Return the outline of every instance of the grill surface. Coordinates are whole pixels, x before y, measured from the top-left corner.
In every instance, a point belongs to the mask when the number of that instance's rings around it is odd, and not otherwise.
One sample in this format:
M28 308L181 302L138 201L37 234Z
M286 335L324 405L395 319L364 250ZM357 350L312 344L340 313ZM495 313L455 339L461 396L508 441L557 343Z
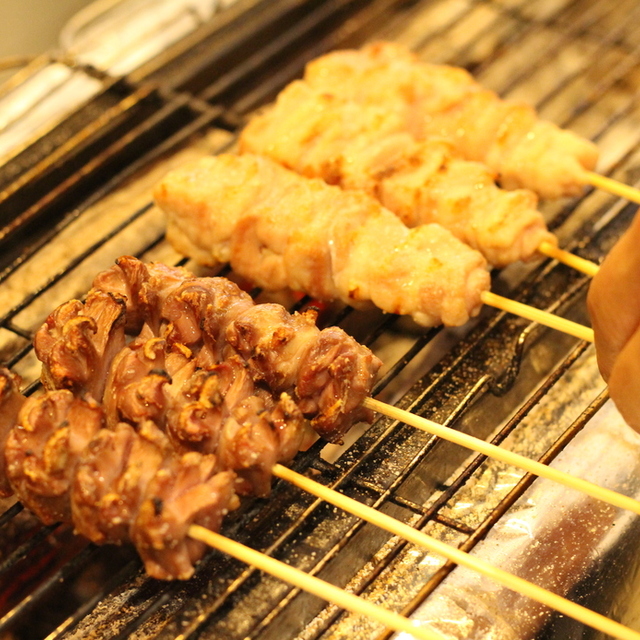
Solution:
M59 302L85 294L95 273L124 253L175 264L182 260L163 239L164 221L150 199L150 186L169 168L189 158L225 150L250 112L273 97L284 84L300 74L305 62L325 51L383 37L404 43L430 61L466 66L482 82L505 97L523 99L536 106L542 116L598 142L602 153L599 170L632 185L640 178L637 88L640 5L630 1L544 0L453 0L402 2L397 0L283 0L276 2L241 1L122 81L102 76L103 90L83 107L0 166L0 269L0 355L24 379L30 391L37 389L39 369L29 343L35 329ZM163 583L146 578L131 548L97 548L74 536L67 525L44 527L10 500L0 522L0 633L7 638L293 638L386 637L384 631L215 552L208 555L191 582ZM323 324L337 323L375 350L387 364L375 394L400 406L497 443L505 442L543 461L551 461L600 410L606 400L590 347L522 320L486 309L473 324L459 331L419 331L399 318L329 306L320 315ZM509 481L486 483L487 474L504 473L481 457L382 417L342 452L318 444L296 458L293 468L467 550L472 550L533 482L509 469ZM409 613L433 593L454 567L278 481L270 500L249 501L225 523L224 533L315 574ZM630 222L636 208L597 191L580 199L544 204L543 212L562 245L589 259L600 260ZM494 276L493 290L587 323L584 301L588 279L548 261L530 266L513 266ZM292 309L311 303L285 294L275 297ZM575 395L575 379L580 380L578 402L567 402L566 393ZM543 435L534 428L550 413ZM458 509L472 495L472 509ZM413 582L402 577L409 572L420 576ZM258 301L275 298L255 291Z

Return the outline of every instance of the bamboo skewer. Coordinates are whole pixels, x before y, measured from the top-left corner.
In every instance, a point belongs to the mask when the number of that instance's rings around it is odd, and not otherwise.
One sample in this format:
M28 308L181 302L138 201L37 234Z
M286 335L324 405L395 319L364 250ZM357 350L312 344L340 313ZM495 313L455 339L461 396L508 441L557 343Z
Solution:
M534 321L549 327L590 342L594 342L594 334L593 329L536 308L498 295L489 291L484 291L481 295L481 299L483 303L522 317L529 320Z
M189 536L291 584L351 612L365 615L391 629L408 633L420 640L444 640L441 634L433 630L425 628L401 615L383 608L358 596L264 554L198 525L190 525L188 532Z
M584 480L480 439L434 422L428 419L372 398L366 398L363 402L363 406L464 447L505 463L521 468L530 473L556 482L570 488L617 507L625 509L640 515L640 501Z
M594 172L585 170L583 173L583 181L592 186L636 203L640 204L640 190L634 187L630 186L608 177Z
M304 490L378 527L492 579L510 589L545 605L584 624L620 640L640 640L640 634L606 617L503 570L483 560L444 543L389 516L305 477L277 463L272 469L273 475L292 483ZM351 612L365 615L396 631L404 631L419 639L441 640L442 636L435 631L417 626L414 622L261 553L197 525L192 525L189 530L190 536ZM608 503L640 514L640 502L552 468L481 440L368 397L363 403L366 407L484 454L572 488Z
M620 640L640 640L640 634L606 617L492 565L488 562L444 543L393 518L331 489L317 483L277 463L273 468L273 474L294 484L304 490L358 517L442 556L458 564L476 571L515 591L577 620L582 623Z
M538 248L539 252L546 256L554 259L589 276L595 276L599 270L599 265L593 262L580 257L574 254L564 250L549 242L542 242Z

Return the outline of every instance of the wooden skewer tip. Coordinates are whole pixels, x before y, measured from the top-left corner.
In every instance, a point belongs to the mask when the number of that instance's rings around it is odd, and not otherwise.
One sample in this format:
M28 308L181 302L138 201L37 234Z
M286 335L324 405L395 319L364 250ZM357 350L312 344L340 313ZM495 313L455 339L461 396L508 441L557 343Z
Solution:
M553 481L607 503L640 515L640 501L576 477L544 464L475 437L437 423L418 415L372 398L366 398L362 405L372 410L452 442L500 461L522 469L537 476Z
M606 617L492 565L486 561L453 547L383 513L297 473L277 463L272 469L273 475L292 483L304 490L378 527L492 579L514 591L552 608L582 623L620 640L640 640L640 634ZM434 630L421 627L415 622L268 556L200 526L192 525L189 529L190 536L314 595L354 613L365 615L391 629L408 633L419 640L442 640L442 636ZM626 508L640 514L640 502L570 475L468 435L443 426L404 410L371 398L366 398L363 405L378 412L490 456L583 492L616 506Z
M594 334L593 329L577 323L536 308L498 295L490 291L484 291L481 295L481 300L485 304L541 324L586 341L594 342Z
M627 185L616 180L591 171L584 170L583 175L583 179L584 183L605 191L628 200L635 203L640 204L640 190L634 187Z
M550 242L542 242L538 248L539 252L564 264L580 272L592 277L596 275L600 268L598 264L580 257L572 253L562 249Z

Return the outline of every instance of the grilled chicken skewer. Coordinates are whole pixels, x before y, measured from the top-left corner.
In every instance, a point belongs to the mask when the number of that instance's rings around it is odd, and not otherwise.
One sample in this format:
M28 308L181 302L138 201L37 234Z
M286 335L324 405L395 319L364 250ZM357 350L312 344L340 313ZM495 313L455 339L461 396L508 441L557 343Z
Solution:
M265 157L226 154L207 158L170 172L155 188L153 197L168 217L167 237L179 251L203 263L213 265L230 262L235 271L267 290L291 289L305 292L321 300L339 300L357 307L375 305L386 312L409 315L421 325L461 325L477 314L481 306L480 292L490 287L488 267L482 255L468 247L439 225L431 224L409 229L393 214L365 194L328 185L322 181L303 178Z
M313 314L288 314L281 305L257 305L234 284L222 278L195 278L184 269L144 263L126 256L113 267L97 276L85 302L69 301L51 313L34 338L35 353L43 363L44 393L25 400L17 389L17 380L6 371L0 379L1 439L7 471L0 484L7 495L13 490L43 522L72 521L76 529L95 543L133 541L151 575L161 578L188 578L205 547L188 539L187 530L192 523L218 528L224 514L238 505L238 495L268 495L271 483L271 468L278 462L288 462L319 435L336 442L354 422L372 419L374 413L362 405L382 362L339 328L317 329Z
M494 93L484 89L463 69L420 62L416 56L397 43L377 42L358 50L334 51L307 64L304 80L318 90L363 104L383 106L399 114L407 130L420 139L432 137L448 140L463 158L484 163L496 174L502 186L509 189L529 188L543 198L580 195L588 185L640 204L640 190L593 171L599 155L595 144L549 122L538 120L533 108L523 103L502 100ZM580 270L595 276L596 266L581 265Z
M262 156L226 154L203 159L170 172L156 187L153 197L168 216L167 237L179 251L209 265L230 262L235 271L267 290L290 288L305 292L319 299L339 299L354 306L373 303L385 312L410 315L421 326L460 326L478 313L482 304L500 305L502 301L489 292L490 281L487 264L482 255L466 245L438 224L428 224L409 229L393 214L367 195L358 191L346 191L317 179L306 179ZM563 330L592 341L591 331L568 322Z
M193 561L200 557L206 543L350 610L368 615L393 629L406 631L419 638L431 639L440 637L426 629L415 629L410 622L263 555L215 534L228 510L238 506L233 489L234 473L227 471L215 473L216 460L214 455L203 456L195 452L179 456L155 424L149 421L134 426L121 422L112 429L101 426L100 410L96 403L76 397L68 390L57 390L27 401L8 439L9 473L21 497L45 522L52 521L51 505L65 506L56 519L69 520L68 507L77 530L97 543L134 541L149 574L162 578L187 578L193 573ZM297 474L278 464L272 468L274 475L283 478L353 514L406 539L480 572L509 587L614 637L637 640L638 634L604 617L537 586L500 570L376 511ZM16 390L5 387L0 400L16 396ZM38 491L38 482L47 482L51 491ZM42 427L47 424L54 427L49 435ZM78 437L81 432L90 437L89 442ZM6 372L12 384L16 381Z
M594 144L549 122L539 120L533 108L525 104L501 100L495 93L482 88L464 69L424 63L400 44L380 41L358 50L334 51L307 64L304 80L316 89L359 103L383 106L403 119L405 128L419 139L436 136L448 140L463 158L484 163L493 170L504 188L529 188L544 198L579 195L588 181L588 174L595 166L599 154Z
M25 401L16 389L16 379L6 372L0 396L6 425L17 422L6 438L7 476L23 501L46 522L72 519L77 530L97 543L133 541L152 576L188 578L208 539L207 527L218 529L225 514L237 505L236 490L251 482L252 474L238 478L244 471L263 468L282 477L286 470L261 453L259 439L271 450L274 441L267 428L237 440L238 429L225 441L224 430L238 419L232 410L221 425L220 415L208 413L216 395L248 395L250 400L257 396L239 367L234 374L243 382L234 390L214 384L203 398L200 380L185 389L184 381L192 378L191 362L210 373L222 364L220 357L243 360L254 382L264 382L272 391L292 387L302 411L321 414L315 425L326 429L329 420L344 433L346 417L367 416L352 405L365 399L379 362L364 347L354 352L359 365L346 370L334 348L343 339L317 330L292 328L273 313L275 305L255 305L232 284L217 278L190 278L185 271L122 258L115 267L98 276L85 304L73 300L54 311L36 336L36 352L44 362L43 380L52 390ZM509 584L591 625L589 613L527 583L508 577ZM238 404L252 412L237 426L253 432L256 409L264 413L264 405ZM176 416L188 435L197 434L195 447L171 429ZM241 455L238 445L253 449L253 456L224 459L224 447ZM596 628L608 629L616 637L631 637L595 618ZM182 379L181 393L158 394L176 382L170 378ZM122 332L137 333L137 338L123 347ZM317 353L328 354L334 366L322 366ZM291 454L296 452L289 437L279 444ZM318 391L328 396L334 411L325 411L327 397L316 397ZM120 352L105 348L109 340L120 346ZM286 416L282 415L272 425L284 428ZM107 384L98 385L95 379L107 373ZM296 383L292 383L291 359L294 363ZM430 548L436 541L419 539ZM476 564L464 554L462 563ZM362 372L351 384L350 374ZM103 395L101 405L92 394ZM149 369L150 363L164 367Z
M543 217L537 209L537 196L530 190L505 191L495 185L495 175L479 162L470 162L455 156L449 142L442 140L416 141L406 129L398 113L377 105L346 101L333 94L319 91L302 81L295 81L283 90L272 107L249 122L242 132L239 141L240 151L264 155L307 177L316 177L346 189L362 190L380 201L382 205L396 214L409 227L435 222L446 228L465 243L481 252L492 266L502 267L519 260L529 260L544 242L555 247L555 237L547 230Z

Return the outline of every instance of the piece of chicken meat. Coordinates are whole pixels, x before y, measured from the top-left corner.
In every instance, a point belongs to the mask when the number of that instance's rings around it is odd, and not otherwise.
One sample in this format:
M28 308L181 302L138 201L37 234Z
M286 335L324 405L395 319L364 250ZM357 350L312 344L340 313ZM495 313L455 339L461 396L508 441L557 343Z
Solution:
M236 272L269 290L288 288L305 292L319 299L340 299L349 304L360 306L373 303L386 312L410 315L421 325L462 325L479 312L482 292L489 288L490 281L487 264L483 256L460 241L440 225L429 224L409 229L393 214L367 195L356 191L346 191L317 179L304 178L266 158L249 154L239 156L224 154L173 170L158 184L154 192L156 201L168 216L168 237L180 251L197 259L206 254L208 264L229 261Z
M484 89L463 69L423 62L402 45L389 42L377 42L356 50L334 51L310 62L305 69L304 80L315 88L359 103L379 105L398 114L404 121L406 129L418 138L438 137L447 139L465 159L484 162L494 171L505 188L529 188L544 198L579 195L585 187L584 171L594 169L598 156L597 148L593 143L547 121L539 120L533 108L520 102L501 100L494 92Z
M165 435L150 421L135 428L122 422L113 429L102 429L79 458L71 498L74 525L78 531L96 543L120 543L132 541L141 556L148 574L159 579L187 579L193 574L195 562L202 557L205 547L189 538L188 529L191 524L198 524L218 532L225 514L239 505L234 491L235 475L230 471L217 472L216 456L203 456L195 452L180 454L173 449Z
M410 227L432 222L440 224L465 243L481 252L492 266L502 267L516 261L531 259L542 241L556 243L555 237L547 230L543 216L537 209L537 196L530 190L505 191L497 187L494 174L483 164L464 160L454 154L451 143L438 139L418 141L413 138L396 112L374 104L362 104L346 100L326 91L320 91L301 81L295 81L281 92L273 106L250 120L240 136L239 144L242 152L262 154L307 177L317 177L346 189L361 190L376 198Z
M71 520L70 488L74 478L77 461L92 440L104 426L104 414L100 405L90 397L82 399L66 389L48 391L41 395L28 398L21 408L17 423L9 433L4 451L7 477L13 489L23 504L36 514L45 524Z
M26 399L24 395L20 392L20 384L19 377L6 368L0 368L0 497L8 497L13 493L6 470L6 463L4 453L7 439L10 432L18 422L19 413Z

